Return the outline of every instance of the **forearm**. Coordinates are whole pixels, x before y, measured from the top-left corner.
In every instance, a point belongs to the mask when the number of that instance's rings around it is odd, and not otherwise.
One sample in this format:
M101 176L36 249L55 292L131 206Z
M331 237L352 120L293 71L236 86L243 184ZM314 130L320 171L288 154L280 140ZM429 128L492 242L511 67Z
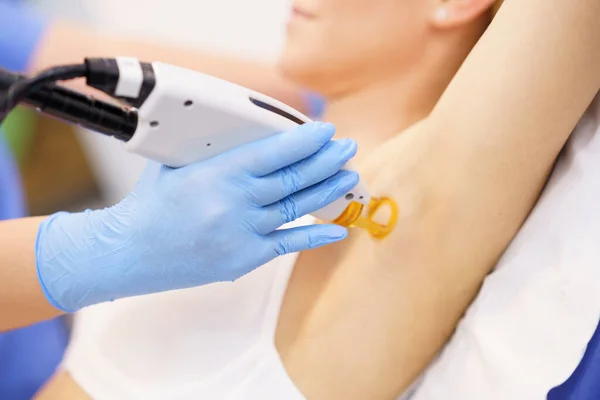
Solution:
M378 157L377 179L370 185L376 193L391 195L401 206L401 219L394 234L379 244L363 235L354 239L344 261L318 301L291 350L282 356L291 377L310 399L331 398L392 398L402 392L441 348L477 291L483 279L514 235L535 202L556 156L581 115L600 87L600 27L594 17L600 10L600 4L594 0L551 3L541 0L508 0L494 24L468 59L428 120L391 142Z
M100 34L85 26L63 21L54 21L49 26L34 53L30 65L31 71L37 71L51 66L74 62L80 62L86 57L100 57L131 56L147 61L161 61L187 68L228 80L266 94L306 112L300 88L283 78L274 65L267 63L233 57L214 52L189 49L130 38L117 37Z
M41 288L36 268L35 242L40 224L44 218L40 217L5 221L0 222L0 235L3 239L3 243L0 249L0 331L12 329L54 317L61 313L48 302Z

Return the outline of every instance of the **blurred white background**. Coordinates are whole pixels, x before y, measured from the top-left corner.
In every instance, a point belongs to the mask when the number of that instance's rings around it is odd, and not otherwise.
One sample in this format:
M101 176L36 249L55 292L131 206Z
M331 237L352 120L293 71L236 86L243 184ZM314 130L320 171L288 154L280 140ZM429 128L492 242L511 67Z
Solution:
M102 30L127 36L132 35L162 42L180 44L201 49L214 49L244 56L270 60L276 58L283 42L285 22L292 0L101 0L30 0L46 12L84 21ZM106 203L112 204L118 201L131 190L145 164L144 160L125 151L117 141L87 132L81 132L80 139L92 165Z

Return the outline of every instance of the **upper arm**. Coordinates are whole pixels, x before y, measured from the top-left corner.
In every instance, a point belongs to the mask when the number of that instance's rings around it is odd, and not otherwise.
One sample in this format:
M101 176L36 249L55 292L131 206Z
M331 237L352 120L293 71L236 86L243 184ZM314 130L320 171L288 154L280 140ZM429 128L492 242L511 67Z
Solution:
M468 58L430 116L432 149L436 157L432 164L444 173L438 184L443 182L447 200L470 210L452 222L475 234L487 232L482 220L495 221L510 237L527 213L542 186L555 158L587 107L600 88L600 2L593 0L570 2L550 2L543 0L507 0L487 32ZM508 238L497 234L498 240L491 246L501 246Z
M409 385L445 342L487 273L514 235L533 205L559 151L600 86L600 25L595 22L600 12L600 2L593 0L550 2L543 0L507 0L497 19L469 57L429 118L389 143L373 159L373 178L369 185L376 194L390 195L398 201L401 215L395 232L382 242L375 242L362 234L355 234L338 269L320 295L291 347L282 357L287 370L300 389L310 398L393 398Z

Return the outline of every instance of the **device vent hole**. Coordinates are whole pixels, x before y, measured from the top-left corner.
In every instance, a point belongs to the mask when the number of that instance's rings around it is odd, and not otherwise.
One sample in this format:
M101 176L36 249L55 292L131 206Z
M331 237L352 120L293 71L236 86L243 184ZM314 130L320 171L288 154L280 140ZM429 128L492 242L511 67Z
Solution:
M364 196L360 196L359 199L362 200L364 199Z
M188 100L184 102L184 106L187 107L191 107L193 105L193 101L192 100Z
M348 193L345 197L346 200L353 200L354 198L354 194L352 193Z
M206 146L209 147L213 144L210 143L207 143Z
M154 128L159 126L159 121L158 121L154 120L156 121L151 121L150 124L150 126Z

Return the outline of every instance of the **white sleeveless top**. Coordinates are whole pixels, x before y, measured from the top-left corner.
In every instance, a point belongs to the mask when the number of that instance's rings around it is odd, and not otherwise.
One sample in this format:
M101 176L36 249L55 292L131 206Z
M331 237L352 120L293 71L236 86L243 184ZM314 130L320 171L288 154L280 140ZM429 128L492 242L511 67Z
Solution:
M73 336L65 357L64 365L75 381L95 400L118 400L277 399L304 399L286 375L274 344L274 335L282 301L297 254L282 256L233 283L222 283L196 288L120 300L87 308L76 314ZM311 216L296 221L295 226L313 222Z
M93 306L82 310L76 315L72 339L63 365L80 387L94 400L222 400L305 400L288 376L276 350L274 339L279 313L290 276L297 258L297 253L278 258L233 283L222 283L196 288L125 299ZM305 225L315 221L308 215L285 227Z

